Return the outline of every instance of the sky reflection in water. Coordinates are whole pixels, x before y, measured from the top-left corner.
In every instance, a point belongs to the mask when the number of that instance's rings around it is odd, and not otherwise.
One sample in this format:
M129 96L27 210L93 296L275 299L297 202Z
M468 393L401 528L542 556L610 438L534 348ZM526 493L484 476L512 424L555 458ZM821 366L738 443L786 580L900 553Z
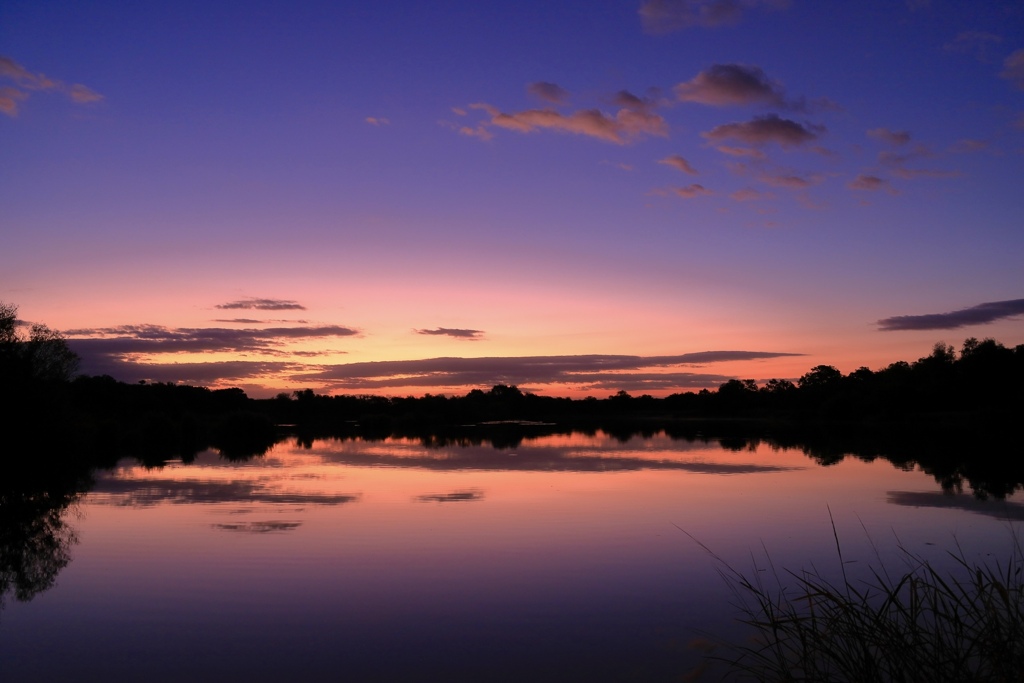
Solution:
M0 617L0 666L11 681L73 677L77 680L212 680L624 680L673 680L696 664L700 654L687 644L705 632L730 635L734 615L712 559L680 530L684 529L742 570L766 549L777 566L838 569L829 515L831 509L851 572L875 560L868 534L886 562L901 562L897 544L938 561L958 541L972 561L1008 549L1013 520L1024 518L1019 494L1005 503L942 494L932 477L850 458L824 469L799 452L769 449L729 451L708 443L674 441L662 435L620 442L602 433L547 436L505 450L483 446L426 448L412 440L314 442L311 448L279 443L266 457L235 464L205 453L192 464L149 469L127 463L101 477L81 504L72 563L58 576L57 586L29 603L11 603Z

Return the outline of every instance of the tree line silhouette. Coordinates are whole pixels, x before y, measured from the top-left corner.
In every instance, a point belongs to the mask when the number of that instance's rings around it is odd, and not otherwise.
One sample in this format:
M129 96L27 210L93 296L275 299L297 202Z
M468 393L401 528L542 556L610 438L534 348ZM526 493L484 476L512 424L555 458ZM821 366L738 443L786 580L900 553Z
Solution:
M1014 431L1024 404L1024 344L1011 349L992 339L967 339L959 350L939 342L930 354L912 362L898 361L876 371L862 367L845 375L831 365L817 365L796 380L772 379L759 385L752 379L731 379L713 390L677 393L661 398L620 392L602 399L541 396L502 384L456 396L389 397L366 395L325 395L306 389L266 399L249 398L240 388L218 389L171 383L125 383L108 376L75 376L77 358L60 334L39 324L22 332L15 306L0 303L0 380L9 408L3 412L9 444L38 448L44 438L54 451L93 454L111 459L126 455L158 461L174 456L187 458L212 445L230 458L263 453L284 433L294 433L304 440L326 435L356 435L379 438L393 434L421 437L462 438L470 429L505 441L546 429L603 429L614 434L640 433L682 421L705 421L716 425L739 420L777 433L812 432L826 425L832 433L860 430L865 433L946 432L954 428L971 435Z

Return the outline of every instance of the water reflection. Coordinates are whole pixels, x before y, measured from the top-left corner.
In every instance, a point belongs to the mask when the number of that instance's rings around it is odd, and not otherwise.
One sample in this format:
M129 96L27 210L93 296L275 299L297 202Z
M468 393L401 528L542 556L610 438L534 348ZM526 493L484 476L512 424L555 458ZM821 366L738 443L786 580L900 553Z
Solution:
M438 503L459 502L478 501L483 500L483 493L479 491L457 491L453 492L440 494L425 494L417 496L415 499L421 502L433 502Z
M54 585L58 575L71 561L71 550L78 541L76 530L66 518L74 515L75 507L88 481L84 475L29 469L16 476L9 471L0 485L0 609L4 606L9 595L20 601L28 601Z
M791 448L779 437L682 438L677 432L649 431L629 437L597 430L538 434L496 442L484 439L346 438L280 441L260 457L232 461L213 450L148 467L129 460L95 473L94 489L81 501L75 486L5 486L2 504L4 592L28 598L62 581L43 601L8 609L0 626L0 667L15 680L34 680L22 662L34 662L50 679L132 680L125 661L144 661L168 680L196 677L196 668L168 653L201 652L230 678L333 680L343 670L354 680L580 680L673 680L691 667L680 650L699 628L719 633L733 623L727 597L710 562L678 531L680 526L731 558L744 558L763 543L783 567L827 566L835 549L826 509L834 510L844 542L862 534L860 519L874 530L903 526L899 537L912 547L941 547L951 526L970 530L965 544L989 549L1003 519L1024 519L1024 503L942 493L932 473L969 473L996 491L996 479L976 465L935 464L927 474L908 460L888 462L873 451L837 457L809 447ZM29 658L19 653L74 642L84 620L96 621L77 654ZM84 541L76 547L75 510ZM12 567L30 567L16 580Z
M911 507L927 507L945 509L955 509L993 517L997 519L1009 521L1024 521L1024 504L1002 500L998 501L989 501L985 499L960 493L916 491L890 491L887 495L888 502L895 505Z
M301 434L295 437L296 446L354 465L414 466L438 470L467 468L535 471L627 471L637 469L686 469L720 474L754 472L734 463L719 463L702 471L700 463L686 461L679 455L688 451L755 453L764 446L774 451L798 451L819 466L830 467L852 458L867 462L884 459L899 469L919 469L931 475L945 492L958 493L967 490L979 497L1005 498L1024 488L1024 459L1010 456L1020 449L1018 436L1005 430L965 430L925 424L808 424L777 422L727 421L715 422L683 421L660 424L624 422L614 427L580 429L556 425L530 425L511 423L490 426L474 425L434 432L390 436L361 434L309 436ZM341 448L351 460L337 457L338 444L353 444L351 448ZM418 459L403 464L393 460L397 455ZM651 464L652 456L660 456L663 462Z
M260 503L337 505L359 501L359 494L336 494L280 490L278 479L267 477L255 480L219 481L193 478L189 469L203 470L198 463L184 468L174 467L154 473L147 470L140 475L137 468L116 468L112 474L100 474L90 496L92 502L122 506L149 507L165 503L188 504Z
M644 470L672 470L718 475L785 472L797 467L768 462L729 462L721 448L704 442L677 441L662 433L649 437L623 441L602 433L593 435L579 434L544 436L522 441L514 448L502 448L474 443L434 443L425 448L421 440L397 438L385 441L341 440L324 440L313 444L305 450L335 464L365 467L396 467L448 471L595 472L620 472ZM758 444L754 443L745 451L755 451Z
M255 522L235 523L222 523L210 525L214 528L227 531L260 534L295 530L301 526L303 522L265 521L253 521Z

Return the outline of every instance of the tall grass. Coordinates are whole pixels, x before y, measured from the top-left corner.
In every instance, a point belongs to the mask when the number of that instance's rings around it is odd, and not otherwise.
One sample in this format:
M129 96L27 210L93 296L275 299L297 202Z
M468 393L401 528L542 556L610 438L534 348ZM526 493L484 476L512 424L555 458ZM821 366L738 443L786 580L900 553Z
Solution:
M985 565L969 563L959 543L949 554L952 568L940 571L926 560L900 546L905 562L899 573L891 574L879 557L866 580L848 579L837 534L836 547L843 573L841 582L830 581L817 571L777 571L766 552L766 566L754 566L751 576L738 571L698 541L719 562L719 571L732 589L743 621L755 631L749 643L726 645L726 654L713 657L728 664L727 678L771 682L930 683L953 682L1024 682L1024 554L1020 538L1016 534L1008 560Z

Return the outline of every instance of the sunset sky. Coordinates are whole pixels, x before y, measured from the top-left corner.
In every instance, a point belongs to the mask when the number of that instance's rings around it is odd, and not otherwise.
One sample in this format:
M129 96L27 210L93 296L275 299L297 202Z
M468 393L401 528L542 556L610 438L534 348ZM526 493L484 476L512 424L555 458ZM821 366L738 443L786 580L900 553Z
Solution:
M619 390L658 395L715 386L730 378L795 378L821 362L849 371L927 356L935 342L991 337L1011 346L1024 343L1024 3L1008 0L648 0L528 2L358 2L5 0L0 6L0 299L18 305L22 320L47 324L69 336L87 374L243 388L255 397L304 388L331 393L448 394L505 382L542 394L604 397Z

